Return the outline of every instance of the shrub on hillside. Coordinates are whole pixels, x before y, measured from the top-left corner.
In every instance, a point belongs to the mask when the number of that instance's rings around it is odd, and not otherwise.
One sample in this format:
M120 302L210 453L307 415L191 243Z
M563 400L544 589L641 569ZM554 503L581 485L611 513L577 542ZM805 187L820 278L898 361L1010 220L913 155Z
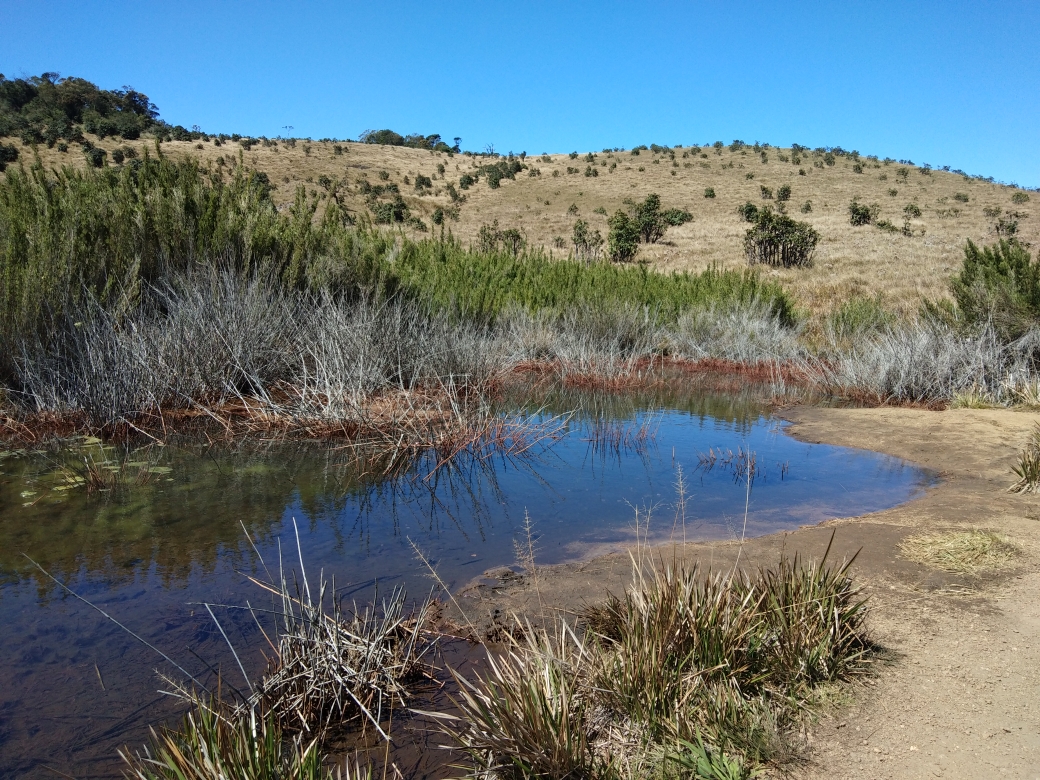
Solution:
M604 242L603 238L598 230L592 230L585 220L580 219L574 224L572 239L576 259L587 263L599 260Z
M964 258L960 272L951 282L951 289L958 308L968 323L979 325L990 323L1001 339L1007 342L1022 336L1040 320L1040 261L1034 261L1026 247L1014 240L1000 240L996 245L980 247L969 240L964 251Z
M708 199L713 199L717 196L713 187L709 187L704 189L704 197Z
M850 224L854 226L859 226L868 225L874 223L880 214L880 208L878 204L861 204L858 200L854 198L848 207Z
M760 263L783 267L810 267L815 248L819 240L819 235L809 224L796 221L782 214L776 214L769 207L758 210L753 227L747 231L744 242L745 254L750 264Z
M743 205L738 207L737 211L743 221L750 222L754 222L757 220L759 213L758 207L750 201L746 201Z
M638 223L624 211L619 209L608 221L608 252L611 260L615 262L624 262L631 261L635 256L638 249L640 234Z

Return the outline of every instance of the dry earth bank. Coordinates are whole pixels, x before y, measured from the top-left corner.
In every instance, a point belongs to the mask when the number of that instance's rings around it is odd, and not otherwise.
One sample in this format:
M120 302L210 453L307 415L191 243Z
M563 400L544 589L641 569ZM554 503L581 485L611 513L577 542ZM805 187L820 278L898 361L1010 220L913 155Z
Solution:
M937 472L942 481L915 501L886 511L748 541L740 551L743 566L770 566L782 551L811 558L821 555L834 531L834 559L860 552L852 571L872 601L874 635L890 651L875 678L848 690L815 724L807 736L807 762L792 769L800 780L831 778L1040 778L1040 553L1040 506L1036 498L1007 493L1014 457L1027 440L1037 415L1005 410L824 409L795 407L783 415L793 422L792 433L803 440L867 448L911 460ZM629 553L612 553L573 564L538 569L537 582L512 572L490 572L462 593L461 604L491 625L511 614L575 613L582 605L621 591L630 579ZM983 528L1007 535L1021 550L1010 569L971 576L939 571L905 559L898 545L912 533ZM655 552L667 561L674 553L717 569L732 567L740 544L731 542L660 546Z

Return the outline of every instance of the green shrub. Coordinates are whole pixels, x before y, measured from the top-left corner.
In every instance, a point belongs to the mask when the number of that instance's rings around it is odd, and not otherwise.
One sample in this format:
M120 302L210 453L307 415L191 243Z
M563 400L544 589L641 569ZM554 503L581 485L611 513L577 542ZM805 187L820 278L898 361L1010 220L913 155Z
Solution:
M638 249L640 231L638 223L622 210L618 210L608 221L608 252L612 261L617 262L628 262L634 258Z
M461 189L466 190L471 186L476 183L476 179L470 173L464 173L460 178L459 185Z
M416 174L414 186L417 191L432 188L433 183L430 177L420 174Z
M376 204L373 209L373 216L376 224L388 224L405 222L409 216L409 209L399 194L391 201Z
M431 220L434 225L442 225L444 221L444 212L442 208L436 208L433 212L431 216Z
M760 185L760 194L763 199L773 199L773 193L772 189L764 185Z
M1034 262L1026 248L1015 240L1002 240L992 246L979 247L968 240L960 273L952 280L951 287L957 306L967 322L973 324L991 323L1001 338L1008 341L1019 337L1040 320L1040 262Z
M704 191L704 197L708 199L714 199L716 196L715 189L712 187L707 187Z
M880 212L880 206L877 204L861 204L855 197L850 203L848 208L849 216L849 223L854 226L860 226L872 224L875 222Z
M745 233L744 248L749 264L763 263L774 266L791 267L810 267L815 248L819 240L819 235L809 224L796 221L785 215L775 213L767 207L757 211L753 227Z
M782 185L777 190L776 195L776 199L781 202L785 202L790 200L792 192L790 185Z
M806 214L812 212L812 204L810 200L807 200L800 208L801 213Z
M680 226L692 220L694 216L689 212L681 209L673 208L661 212L661 218L668 226Z
M833 153L828 152L824 154L823 159L824 164L828 166L834 166L836 163L836 159Z
M592 230L586 221L579 219L574 226L572 234L572 240L574 247L575 258L586 263L598 260L604 243L602 236L598 230Z
M664 235L667 225L660 212L660 197L656 194L652 193L636 206L635 220L638 226L639 233L642 241L649 244L655 243Z
M906 205L903 210L904 216L912 218L920 218L922 215L922 211L918 205L912 203Z
M970 199L966 193L962 193L958 192L953 195L954 200L964 203L968 203Z
M1030 199L1028 194L1024 192L1017 192L1012 195L1011 199L1013 203L1018 204L1022 204L1027 203Z
M841 303L827 318L827 328L833 338L841 342L852 343L859 337L866 333L879 331L893 322L895 318L883 305L880 295L873 297L856 295Z
M88 148L84 149L84 154L89 164L96 168L100 168L104 166L107 155L106 151L98 147L91 146Z
M759 213L759 209L755 204L750 201L748 201L737 209L738 213L745 222L754 222L757 220Z

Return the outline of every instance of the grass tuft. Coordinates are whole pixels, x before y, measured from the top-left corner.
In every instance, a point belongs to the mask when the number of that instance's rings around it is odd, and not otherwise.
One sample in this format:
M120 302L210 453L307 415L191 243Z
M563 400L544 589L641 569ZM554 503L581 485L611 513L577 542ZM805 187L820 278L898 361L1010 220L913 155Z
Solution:
M694 565L633 565L633 582L624 595L585 609L581 635L562 622L555 630L527 630L503 657L492 657L486 676L472 680L459 679L459 716L442 716L443 728L471 758L479 775L497 778L667 776L678 768L699 778L748 778L760 767L783 756L788 733L823 684L846 680L867 670L873 647L865 628L866 606L848 575L849 562L832 568L825 559L814 564L784 558L776 567L753 574L701 574Z
M978 529L969 531L926 533L909 536L900 543L901 554L907 559L943 571L968 574L1000 570L1009 567L1019 552L1019 548L1004 535Z

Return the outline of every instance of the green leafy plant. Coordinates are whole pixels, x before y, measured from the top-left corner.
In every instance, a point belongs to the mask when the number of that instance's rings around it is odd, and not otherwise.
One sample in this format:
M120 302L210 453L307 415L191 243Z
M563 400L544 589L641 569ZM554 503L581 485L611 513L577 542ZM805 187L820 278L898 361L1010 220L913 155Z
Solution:
M712 187L707 187L704 191L704 197L708 199L714 199L716 196L715 189Z
M608 221L608 252L611 260L615 262L628 262L634 258L638 249L640 234L640 228L638 222L630 217L624 210L618 210Z
M991 323L1002 340L1009 341L1021 336L1040 319L1040 263L1034 261L1026 248L1014 240L1000 240L996 245L979 247L969 240L966 245L961 270L951 283L951 290L959 310L969 325Z
M776 214L768 207L757 211L752 228L747 231L744 241L745 254L750 264L762 263L774 266L789 267L809 267L820 235L809 224L796 221L782 214Z
M848 208L849 216L849 223L854 226L858 226L869 225L875 222L880 213L880 206L877 204L863 204L854 198L850 203Z
M792 190L790 186L785 184L778 188L776 194L776 199L781 202L786 202L790 200L792 194Z
M1019 191L1014 193L1011 198L1011 201L1016 204L1024 204L1030 201L1030 197L1027 193Z

